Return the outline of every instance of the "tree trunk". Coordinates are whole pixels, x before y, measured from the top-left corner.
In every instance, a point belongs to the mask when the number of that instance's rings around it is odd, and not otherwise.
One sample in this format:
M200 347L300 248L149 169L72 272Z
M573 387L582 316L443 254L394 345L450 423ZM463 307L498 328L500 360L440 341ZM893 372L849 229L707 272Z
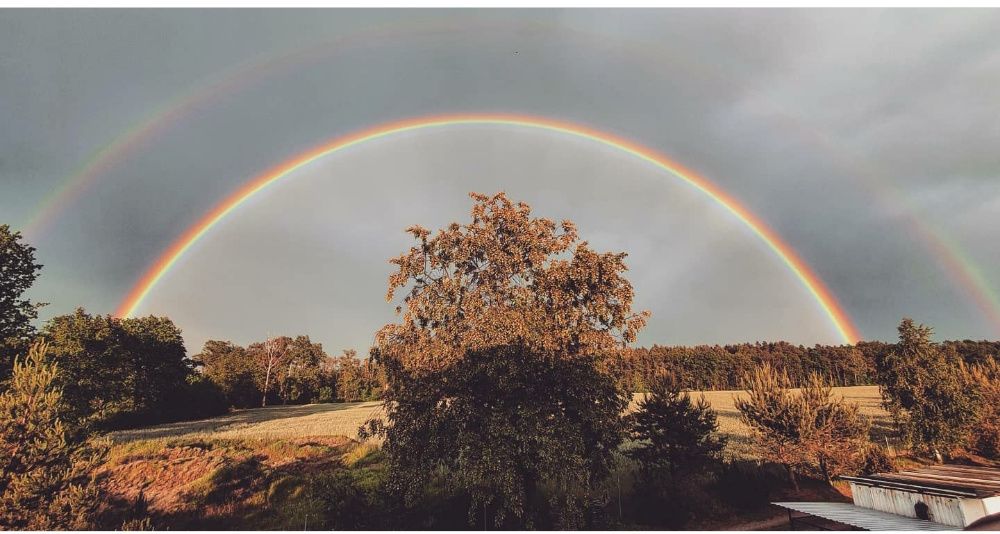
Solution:
M269 383L272 366L272 363L269 361L267 366L264 387L262 401L262 407L266 407L266 400L269 387Z
M790 464L785 464L789 479L789 481L792 485L794 490L798 492L800 488L794 470Z

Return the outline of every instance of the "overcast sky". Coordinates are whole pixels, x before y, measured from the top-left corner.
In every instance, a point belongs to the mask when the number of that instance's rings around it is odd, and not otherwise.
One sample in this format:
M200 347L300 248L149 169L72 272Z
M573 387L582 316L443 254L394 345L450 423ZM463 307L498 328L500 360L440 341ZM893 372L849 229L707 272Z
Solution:
M208 209L253 176L312 145L380 123L434 113L506 112L572 121L634 140L670 156L727 190L776 230L826 282L867 339L892 339L902 315L934 326L939 338L1000 338L1000 328L982 310L983 288L965 287L951 265L964 262L978 271L986 288L1000 287L1000 12L987 10L854 11L710 10L387 10L49 11L0 11L0 221L24 227L53 190L151 117L161 117L156 127L100 169L91 185L69 201L49 226L28 236L45 268L31 296L47 303L44 318L82 306L92 313L111 313L162 250ZM838 342L835 329L790 271L737 219L688 185L620 151L562 134L507 126L458 126L379 139L323 159L254 198L214 229L157 285L138 312L169 315L184 331L191 354L210 338L246 343L272 334L308 334L332 352L371 345L373 332L395 316L384 296L390 258L410 245L402 229L415 222L432 228L468 219L468 191L506 191L544 216L577 221L583 237L600 249L627 251L638 307L654 312L640 343L684 344L786 339L805 344Z

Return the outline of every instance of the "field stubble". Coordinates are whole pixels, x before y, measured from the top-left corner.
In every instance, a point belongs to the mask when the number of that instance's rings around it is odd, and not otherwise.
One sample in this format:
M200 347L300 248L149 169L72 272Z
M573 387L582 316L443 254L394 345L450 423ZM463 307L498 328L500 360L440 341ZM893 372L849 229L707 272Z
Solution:
M116 442L170 438L231 439L254 438L294 438L310 436L343 436L356 439L358 428L372 417L383 414L381 402L360 402L353 403L300 405L238 410L226 415L206 420L175 423L113 433L111 438ZM750 446L750 429L740 421L734 404L735 398L746 395L744 391L707 391L691 393L696 398L702 394L717 412L720 432L730 437L726 453L730 457L752 457ZM871 418L877 426L887 423L888 414L881 408L878 386L834 387L834 395L859 404L862 414ZM634 410L642 394L636 394L629 408Z

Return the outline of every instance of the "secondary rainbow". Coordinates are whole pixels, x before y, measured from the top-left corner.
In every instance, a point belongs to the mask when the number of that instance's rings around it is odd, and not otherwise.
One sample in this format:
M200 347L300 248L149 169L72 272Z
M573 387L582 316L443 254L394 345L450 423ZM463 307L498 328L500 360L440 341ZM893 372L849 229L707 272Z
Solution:
M788 267L815 299L830 320L844 342L854 343L861 339L857 329L829 289L789 244L752 212L712 182L665 156L635 142L581 125L542 117L499 114L464 114L421 117L388 123L333 139L288 159L254 178L220 202L174 241L156 260L129 292L116 311L118 317L132 316L155 286L186 252L215 226L250 198L295 171L333 153L370 141L410 131L464 125L506 125L552 131L590 140L615 148L641 159L675 176L707 195L730 212L755 233Z

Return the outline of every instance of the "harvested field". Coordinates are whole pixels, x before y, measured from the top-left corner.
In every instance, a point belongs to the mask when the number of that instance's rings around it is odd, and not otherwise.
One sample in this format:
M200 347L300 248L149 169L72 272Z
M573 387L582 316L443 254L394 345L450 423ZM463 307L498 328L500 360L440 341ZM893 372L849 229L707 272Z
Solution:
M182 437L187 438L239 439L244 438L294 438L308 436L344 436L356 439L358 426L381 412L381 402L363 402L357 403L286 406L241 410L222 416L206 420L174 423L114 433L111 437L116 442ZM726 453L733 457L751 457L749 449L749 429L739 421L733 400L745 393L741 391L694 392L695 397L703 394L719 415L720 430L731 439ZM834 387L835 395L842 396L848 401L860 403L862 414L873 418L877 426L886 424L888 415L881 407L878 386ZM634 408L641 395L637 394L630 408Z
M116 432L109 437L115 442L183 437L205 439L280 438L293 438L311 436L345 436L353 439L357 437L357 430L368 419L381 413L382 402L360 402L356 403L316 404L237 410L225 415L205 420L177 422L138 429Z

